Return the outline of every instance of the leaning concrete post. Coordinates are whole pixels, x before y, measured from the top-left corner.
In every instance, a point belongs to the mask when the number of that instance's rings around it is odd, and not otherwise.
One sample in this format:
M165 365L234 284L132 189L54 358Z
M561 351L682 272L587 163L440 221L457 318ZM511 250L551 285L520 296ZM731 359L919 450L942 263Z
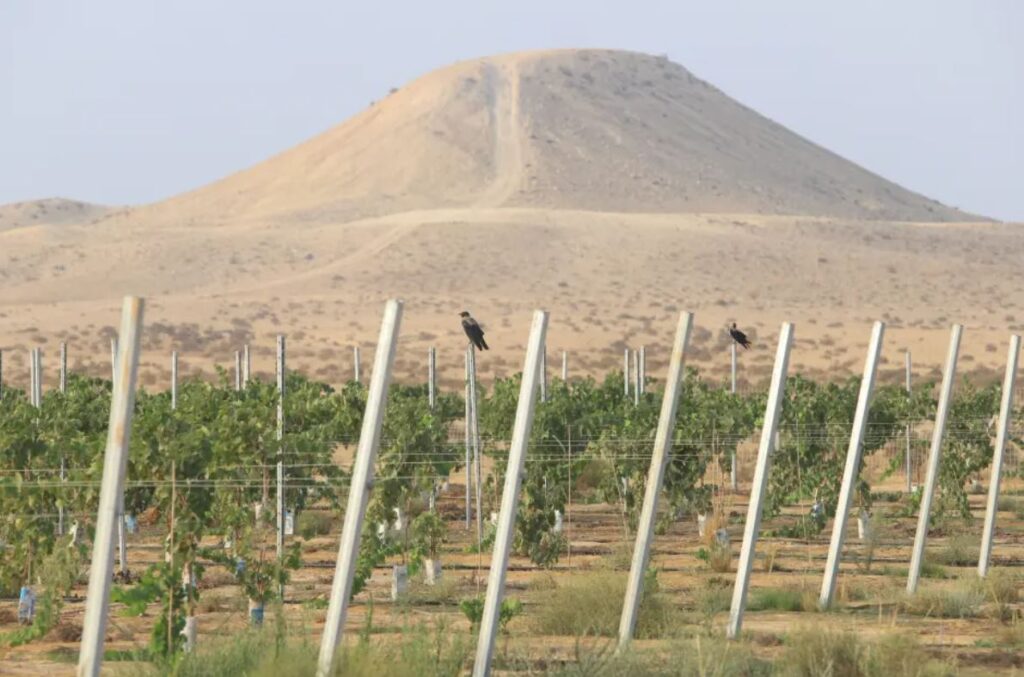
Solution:
M990 480L990 484L978 568L979 577L985 578L990 562L1004 453L1013 407L1013 394L1021 343L1021 336L1013 335L1010 340L1006 370L1003 383L1001 405Z
M639 381L638 379L640 393L642 394L646 392L646 350L645 346L641 346L639 352Z
M620 619L618 649L623 650L633 638L642 592L643 579L647 566L657 513L657 504L666 468L670 460L679 396L684 375L683 369L685 354L692 328L693 313L685 312L680 314L673 347L646 486L643 504L637 527L636 541Z
M66 393L67 385L67 344L64 342L60 342L60 357L59 386L61 393Z
M285 388L285 338L282 334L277 336L277 346L276 374L278 395L277 402L277 422L276 437L278 444L276 472L277 494L276 519L277 533L276 537L277 555L280 560L284 557L285 487L283 458L284 454L283 443L285 428L285 414L284 410Z
M468 349L469 365L469 377L471 437L473 452L473 458L474 476L473 480L475 499L477 541L478 547L482 548L483 529L482 522L482 475L481 468L478 402L475 353L475 347L470 345Z
M924 558L931 504L940 466L941 448L951 402L957 362L959 346L963 329L962 325L953 325L933 433L925 483L920 502L919 517L908 576L907 589L908 594L915 594L919 579L921 566Z
M177 409L178 389L178 355L177 351L172 351L171 356L171 405L172 409Z
M465 527L468 531L471 525L472 513L471 505L472 501L472 426L471 422L472 416L470 382L470 352L473 348L472 344L468 345L464 354L465 368L465 395L464 399L465 409L464 421L465 463Z
M428 351L428 399L430 408L434 409L436 405L437 390L436 367L436 352L434 347L430 347Z
M242 357L240 351L235 351L234 356L234 361L235 391L241 391L242 387L243 377Z
M541 363L540 370L541 368L540 385L540 402L547 402L547 371L546 350L546 346L541 355Z
M857 476L860 468L863 442L885 327L884 323L876 322L873 328L854 417L840 492L838 500L822 586L818 603L824 610L830 606L835 592L849 512Z
M118 339L115 337L111 339L110 345L111 351L111 366L112 382L117 379L116 367L118 346Z
M515 421L511 440L501 505L496 532L473 672L474 677L484 677L490 674L490 668L504 590L505 579L514 526L523 469L533 421L541 361L545 345L545 337L548 320L548 312L539 310L534 312L532 325L529 337Z
M122 348L117 359L119 377L114 384L107 443L104 459L102 480L96 524L77 672L79 677L97 677L100 671L107 620L109 593L112 579L114 522L117 517L118 498L122 495L129 447L139 352L139 341L143 320L143 299L128 296L124 302L121 325Z
M344 629L350 595L359 552L360 541L370 489L373 482L373 469L380 442L382 424L402 313L402 301L389 300L386 305L377 346L359 442L352 474L335 572L319 655L317 673L318 677L326 677L332 673L333 661Z
M630 351L627 347L624 351L623 369L624 391L624 395L627 399L630 394Z
M771 455L781 412L790 353L793 337L793 323L784 323L781 330L761 435L744 532L727 629L727 638L736 640L740 635L762 513L762 502L767 486Z
M911 429L911 424L909 419L906 424L905 439L905 487L908 494L912 491ZM911 358L911 354L909 350L905 352L905 387L908 399L912 396L912 390L911 377L912 373Z

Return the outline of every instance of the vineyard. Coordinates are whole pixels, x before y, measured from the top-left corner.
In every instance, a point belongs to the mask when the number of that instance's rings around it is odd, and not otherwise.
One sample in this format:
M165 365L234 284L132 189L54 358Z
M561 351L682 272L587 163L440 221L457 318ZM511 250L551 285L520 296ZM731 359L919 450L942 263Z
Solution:
M821 662L842 653L859 668L840 674L941 674L1023 667L1024 507L1024 412L1011 406L1000 438L1002 387L959 380L946 403L938 383L874 386L861 413L862 378L820 383L797 375L743 393L704 378L674 357L667 379L630 376L629 367L595 378L553 378L530 371L492 382L468 379L464 392L439 392L433 380L433 351L422 383L389 383L383 374L334 386L285 369L282 340L277 382L250 378L245 368L172 383L166 390L139 389L130 408L130 441L116 515L117 554L102 645L105 672L186 674L312 674L332 617L341 619L331 674L487 674L671 674L824 674ZM86 591L103 503L105 453L118 381L62 373L60 389L0 388L0 659L13 670L71 673L87 622ZM858 527L837 549L838 589L822 605L818 591L837 513ZM347 589L333 575L343 526L359 526ZM979 534L992 478L1001 479L990 555L983 554ZM929 445L940 419L941 459L929 494ZM922 504L929 549L911 553ZM859 440L851 485L844 486L851 437ZM634 591L636 617L620 624L623 606ZM924 580L919 590L902 590L916 568ZM357 461L368 450L373 456L367 481ZM383 398L378 430L373 429L374 396ZM117 364L130 367L131 346L122 345ZM502 510L514 483L514 516ZM351 496L354 486L367 490L361 504ZM493 622L490 651L479 653Z

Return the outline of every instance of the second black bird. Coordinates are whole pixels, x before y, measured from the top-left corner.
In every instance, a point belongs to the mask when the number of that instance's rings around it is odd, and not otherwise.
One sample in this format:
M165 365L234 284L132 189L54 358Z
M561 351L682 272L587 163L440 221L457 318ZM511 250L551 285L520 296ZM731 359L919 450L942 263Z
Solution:
M459 314L462 319L462 326L468 338L477 350L488 350L489 348L484 338L484 333L477 321L472 317L468 311L464 311Z
M729 329L730 337L745 349L749 349L751 344L745 333L737 329L736 323L734 322Z

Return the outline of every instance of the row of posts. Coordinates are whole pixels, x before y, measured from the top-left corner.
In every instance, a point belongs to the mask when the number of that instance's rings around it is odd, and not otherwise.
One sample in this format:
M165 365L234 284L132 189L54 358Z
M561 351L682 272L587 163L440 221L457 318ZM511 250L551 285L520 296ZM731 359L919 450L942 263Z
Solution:
M143 301L129 297L125 302L121 327L122 344L116 353L113 394L79 662L79 675L98 675L107 620L113 546L113 520L123 523L121 509L137 372ZM385 311L356 459L318 665L318 675L329 675L344 624L377 451L402 310L401 301L388 301ZM542 369L548 313L536 311L531 329L513 431L473 675L489 675L524 463ZM653 533L658 497L670 456L685 354L694 315L683 312L677 327L620 623L619 636L620 649L632 640ZM758 534L771 457L776 441L794 328L790 322L782 325L766 407L726 636L734 639L740 634ZM878 321L874 326L864 369L819 602L822 607L829 607L833 596L866 423L885 326ZM954 325L944 372L907 585L908 594L916 591L924 552L931 503L940 464L941 445L949 412L962 326ZM1004 381L979 570L985 576L991 551L991 538L1020 347L1020 336L1011 337ZM278 439L283 437L284 338L278 337ZM278 462L278 546L281 553L283 506L283 468ZM475 414L475 356L467 354L471 415ZM40 356L33 353L33 371L39 375ZM33 382L33 400L37 402L38 379ZM172 371L176 372L176 354L172 356Z

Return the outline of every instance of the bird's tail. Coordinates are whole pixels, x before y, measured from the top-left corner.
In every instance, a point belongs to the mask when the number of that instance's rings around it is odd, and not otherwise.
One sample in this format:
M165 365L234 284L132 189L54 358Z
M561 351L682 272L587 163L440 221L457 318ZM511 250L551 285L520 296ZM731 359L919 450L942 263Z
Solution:
M483 337L481 337L480 340L480 345L479 347L483 350L489 350L489 347Z

